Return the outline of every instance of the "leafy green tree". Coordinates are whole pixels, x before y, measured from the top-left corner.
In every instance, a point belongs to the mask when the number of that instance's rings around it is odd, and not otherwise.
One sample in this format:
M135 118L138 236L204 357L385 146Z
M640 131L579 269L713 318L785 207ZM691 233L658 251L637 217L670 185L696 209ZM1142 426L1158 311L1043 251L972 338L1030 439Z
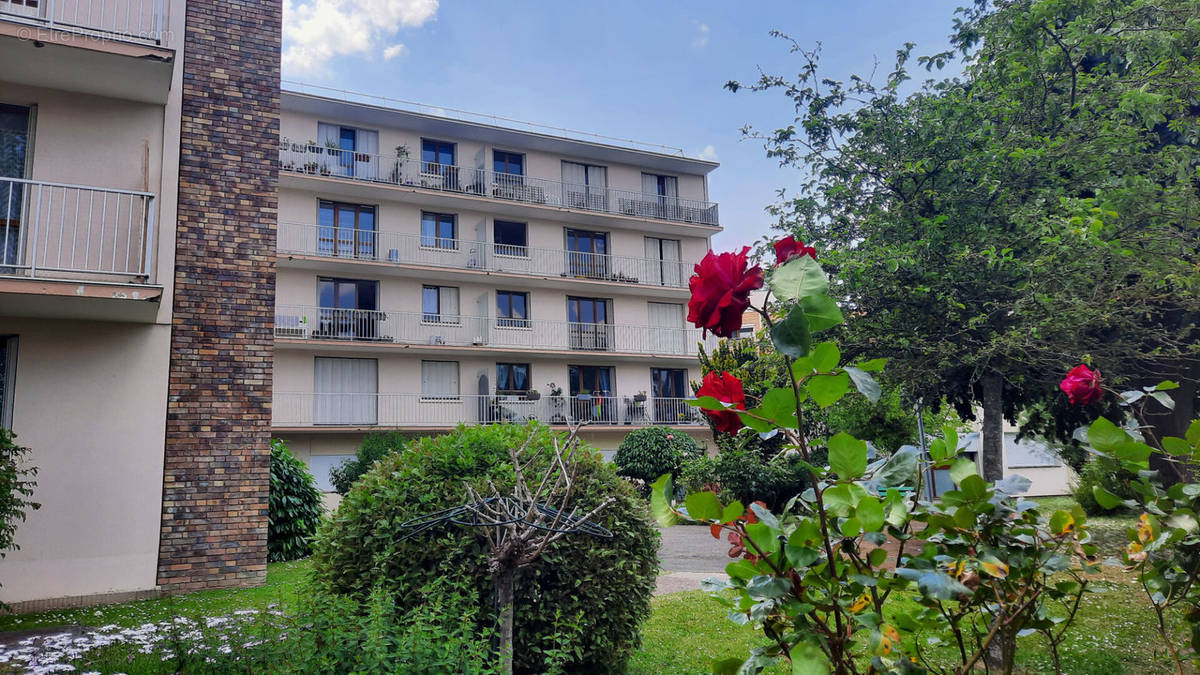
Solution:
M775 207L783 228L817 244L822 262L839 275L838 300L857 314L843 335L847 353L889 356L889 374L903 383L905 393L934 404L947 400L965 420L984 409L983 477L998 480L1002 468L1001 423L1030 408L1029 428L1060 440L1105 405L1068 410L1056 384L1078 353L1105 364L1109 380L1142 380L1196 367L1200 232L1200 129L1194 92L1200 90L1198 0L1009 0L962 9L952 39L956 51L919 58L928 69L962 58L963 77L934 79L912 90L907 67L915 45L899 50L895 68L881 84L856 76L842 83L820 73L818 53L790 43L803 64L796 80L765 74L749 89L782 91L797 112L794 121L776 130L745 132L764 141L769 156L805 171L797 193ZM1180 403L1179 419L1190 419L1195 390Z
M345 460L330 471L330 479L335 491L342 495L346 494L359 477L371 469L375 462L394 452L402 450L408 438L399 431L369 433L365 436L354 457Z

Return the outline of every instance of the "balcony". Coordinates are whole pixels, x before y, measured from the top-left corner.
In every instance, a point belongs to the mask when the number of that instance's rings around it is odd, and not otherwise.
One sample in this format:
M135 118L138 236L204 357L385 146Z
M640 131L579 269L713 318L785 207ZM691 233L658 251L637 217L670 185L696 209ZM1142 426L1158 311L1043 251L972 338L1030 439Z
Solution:
M656 195L620 189L573 184L542 178L494 172L483 169L431 163L393 156L371 154L288 142L281 144L281 171L296 174L340 178L365 183L390 185L494 199L509 202L699 225L719 226L717 204L709 202Z
M98 37L112 38L153 45L162 44L163 39L167 4L166 0L0 0L0 19L22 23L51 30L80 32Z
M412 393L342 393L276 392L274 396L272 425L277 428L448 428L460 424L524 423L535 420L552 425L580 424L603 427L638 426L665 424L676 426L700 426L706 423L701 412L687 403L691 399L645 397L641 395L609 396L542 396L536 392L513 395L428 396Z
M283 254L378 262L481 272L490 272L627 284L631 286L685 289L692 270L687 262L488 243L483 241L326 227L297 223L279 223L277 250Z
M149 193L0 177L0 309L3 313L60 318L99 318L140 321L153 319L162 288L151 284L154 243L154 196Z
M698 343L703 341L710 350L716 341L712 337L703 340L699 329L533 320L493 317L327 308L281 305L276 308L275 337L286 339L453 347L595 352L619 354L696 357Z

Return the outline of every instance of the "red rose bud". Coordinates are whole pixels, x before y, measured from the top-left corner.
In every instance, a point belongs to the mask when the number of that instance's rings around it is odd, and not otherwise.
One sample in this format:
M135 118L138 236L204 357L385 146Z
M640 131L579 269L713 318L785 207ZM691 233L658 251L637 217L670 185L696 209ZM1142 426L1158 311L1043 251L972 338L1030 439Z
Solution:
M726 372L718 373L714 371L705 375L699 388L695 394L699 397L710 396L725 403L733 403L735 409L745 410L745 397L742 383L734 376ZM730 410L703 410L712 419L716 431L735 435L743 426L738 414Z
M776 266L780 265L795 257L799 257L807 255L816 261L816 253L815 248L811 247L789 235L789 236L774 243L773 245L777 259Z
M1078 405L1088 405L1101 398L1102 394L1100 372L1089 369L1086 365L1081 364L1070 370L1060 384L1060 388L1068 397L1071 404Z
M740 253L722 253L717 255L710 251L695 267L695 272L689 281L691 296L688 305L689 310L688 321L707 332L728 338L734 337L742 324L743 314L750 305L749 293L763 286L764 280L761 269L757 265L747 270L747 253L750 247L744 247Z

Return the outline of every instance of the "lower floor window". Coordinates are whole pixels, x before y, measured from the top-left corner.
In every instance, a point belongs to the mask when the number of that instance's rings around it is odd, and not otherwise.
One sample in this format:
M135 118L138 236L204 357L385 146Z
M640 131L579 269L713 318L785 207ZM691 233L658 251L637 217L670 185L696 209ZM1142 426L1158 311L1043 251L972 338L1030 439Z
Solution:
M17 336L0 336L0 428L11 428L13 423L13 401L15 386L15 376Z
M505 363L497 363L497 392L526 392L530 390L530 364Z

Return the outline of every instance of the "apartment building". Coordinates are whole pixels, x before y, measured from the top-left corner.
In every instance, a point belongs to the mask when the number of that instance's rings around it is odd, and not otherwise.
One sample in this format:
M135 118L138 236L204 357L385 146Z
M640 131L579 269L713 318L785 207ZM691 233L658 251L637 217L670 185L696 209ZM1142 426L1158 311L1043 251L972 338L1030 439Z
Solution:
M531 128L523 129L404 109L377 99L342 100L287 90L282 94L273 428L309 465L327 490L329 469L350 456L368 431L390 429L421 435L449 430L457 424L539 421L554 425L582 422L584 438L604 450L614 450L629 429L667 423L703 439L708 428L685 400L691 396L690 381L699 378L696 355L701 333L686 323L687 281L719 227L716 205L709 201L706 176L718 165L660 149L651 150Z
M19 549L0 560L0 599L21 610L162 591L258 583L264 578L276 219L280 10L279 2L191 0L0 0L0 145L0 426L12 427L38 469L35 499L42 506L17 527Z

